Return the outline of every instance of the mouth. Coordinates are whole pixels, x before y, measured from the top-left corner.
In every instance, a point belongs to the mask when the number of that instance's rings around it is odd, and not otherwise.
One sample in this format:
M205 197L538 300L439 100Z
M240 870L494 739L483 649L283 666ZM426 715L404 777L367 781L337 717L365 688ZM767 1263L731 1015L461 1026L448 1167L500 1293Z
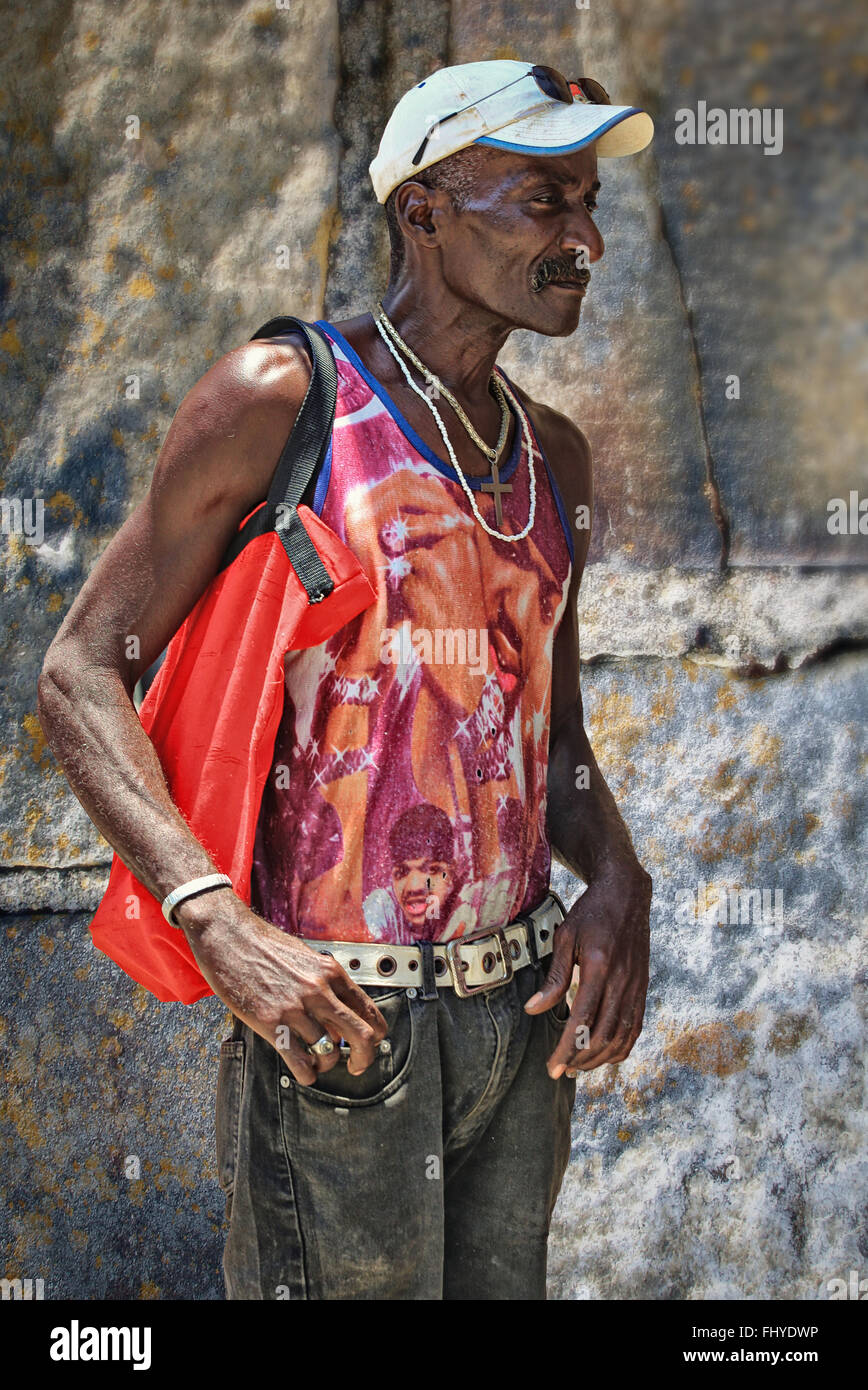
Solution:
M521 676L520 639L512 624L502 609L498 617L498 624L489 641L489 657L497 680L505 697L512 695L519 683Z
M410 895L404 898L403 904L405 912L410 916L424 915L427 905L427 896Z
M590 277L588 272L577 274L570 274L566 267L562 268L560 273L544 267L541 275L537 277L532 287L537 293L549 287L574 293L584 296L588 289Z

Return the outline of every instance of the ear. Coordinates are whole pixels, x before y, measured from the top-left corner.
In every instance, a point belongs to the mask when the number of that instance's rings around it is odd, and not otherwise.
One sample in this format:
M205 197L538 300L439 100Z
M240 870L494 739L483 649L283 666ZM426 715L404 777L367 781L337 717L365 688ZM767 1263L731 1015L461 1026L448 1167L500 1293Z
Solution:
M431 189L420 183L413 181L406 181L399 189L396 195L395 210L398 223L405 235L422 245L433 246L437 244L437 223L440 217L443 194L437 189Z

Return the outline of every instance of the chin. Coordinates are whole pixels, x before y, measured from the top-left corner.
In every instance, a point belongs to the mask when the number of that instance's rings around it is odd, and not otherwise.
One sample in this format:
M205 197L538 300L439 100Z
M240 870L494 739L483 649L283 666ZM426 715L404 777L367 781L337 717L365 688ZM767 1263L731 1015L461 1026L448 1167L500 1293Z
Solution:
M540 302L537 312L530 321L516 325L545 336L558 337L569 336L574 333L579 325L583 300L577 296L574 302L565 303L561 308L560 313L552 312L551 299Z

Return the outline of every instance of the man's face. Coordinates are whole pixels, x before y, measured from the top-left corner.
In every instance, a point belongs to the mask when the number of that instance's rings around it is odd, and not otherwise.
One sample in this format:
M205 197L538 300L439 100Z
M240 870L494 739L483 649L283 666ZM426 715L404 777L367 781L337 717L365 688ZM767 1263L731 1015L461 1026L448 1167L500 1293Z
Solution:
M552 337L571 334L578 325L583 294L589 279L588 267L601 258L605 246L592 218L599 186L594 144L581 151L556 157L528 156L488 148L480 175L462 210L456 214L449 200L440 221L443 275L447 284L458 296L493 311L512 327L527 328ZM576 262L580 246L586 247L585 268Z
M420 858L403 861L393 866L392 877L395 894L408 922L417 927L424 923L427 915L434 916L447 899L454 885L454 876L451 864L445 861Z

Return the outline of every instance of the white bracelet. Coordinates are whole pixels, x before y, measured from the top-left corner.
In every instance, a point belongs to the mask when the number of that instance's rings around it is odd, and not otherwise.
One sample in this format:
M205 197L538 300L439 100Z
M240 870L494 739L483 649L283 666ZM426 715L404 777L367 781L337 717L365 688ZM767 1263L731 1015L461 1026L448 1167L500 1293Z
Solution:
M180 886L167 895L161 905L162 912L167 921L174 927L180 929L179 924L174 920L173 909L183 900L207 889L225 886L233 887L231 878L224 874L215 873L194 879Z

